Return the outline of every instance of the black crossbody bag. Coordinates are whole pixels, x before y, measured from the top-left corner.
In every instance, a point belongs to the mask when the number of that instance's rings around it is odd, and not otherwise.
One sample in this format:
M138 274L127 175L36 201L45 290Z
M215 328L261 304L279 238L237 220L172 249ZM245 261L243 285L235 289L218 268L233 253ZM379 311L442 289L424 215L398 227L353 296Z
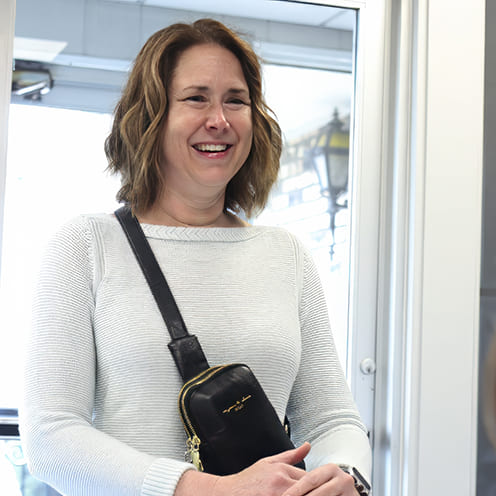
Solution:
M187 436L187 460L193 463L199 470L218 475L229 475L240 471L262 458L295 448L289 437L289 423L283 426L267 396L253 373L247 365L236 363L210 367L196 336L189 334L170 289L138 221L129 208L125 206L117 210L115 214L125 232L160 310L172 340L168 345L184 383L178 398L179 411ZM296 465L304 470L305 466L302 462Z

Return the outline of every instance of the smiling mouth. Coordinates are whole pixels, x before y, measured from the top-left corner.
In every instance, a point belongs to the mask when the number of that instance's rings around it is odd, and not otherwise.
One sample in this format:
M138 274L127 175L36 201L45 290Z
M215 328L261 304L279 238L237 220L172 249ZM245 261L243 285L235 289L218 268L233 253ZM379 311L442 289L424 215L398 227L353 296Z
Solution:
M193 145L193 149L194 148L199 151L204 152L223 152L232 147L232 145L222 144L200 144L196 145Z

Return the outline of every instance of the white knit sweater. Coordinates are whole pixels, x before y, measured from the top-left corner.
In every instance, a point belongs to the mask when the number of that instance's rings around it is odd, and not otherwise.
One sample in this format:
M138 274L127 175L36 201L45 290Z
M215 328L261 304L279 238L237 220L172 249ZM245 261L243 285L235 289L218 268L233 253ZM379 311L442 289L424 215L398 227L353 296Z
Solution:
M171 496L182 473L193 466L184 462L185 436L177 409L177 395L182 383L167 346L169 337L161 316L123 232L114 215L82 216L69 223L53 238L43 262L34 311L33 331L28 349L24 402L21 412L21 435L31 472L66 496ZM328 317L320 282L310 257L297 240L283 229L267 227L225 228L188 228L142 225L171 288L190 333L197 336L211 365L238 362L250 365L282 420L287 411L296 445L308 440L314 445L306 463L308 470L325 462L349 463L370 474L370 450L367 437L342 373L330 333Z

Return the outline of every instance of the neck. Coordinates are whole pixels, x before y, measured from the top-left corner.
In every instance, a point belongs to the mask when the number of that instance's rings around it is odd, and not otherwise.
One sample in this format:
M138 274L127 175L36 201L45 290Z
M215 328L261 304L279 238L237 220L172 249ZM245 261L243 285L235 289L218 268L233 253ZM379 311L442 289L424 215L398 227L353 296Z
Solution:
M231 213L224 211L224 193L213 199L202 201L197 200L192 202L186 201L173 192L169 191L160 197L149 210L139 217L140 222L153 224L174 226L191 227L238 227L248 225Z

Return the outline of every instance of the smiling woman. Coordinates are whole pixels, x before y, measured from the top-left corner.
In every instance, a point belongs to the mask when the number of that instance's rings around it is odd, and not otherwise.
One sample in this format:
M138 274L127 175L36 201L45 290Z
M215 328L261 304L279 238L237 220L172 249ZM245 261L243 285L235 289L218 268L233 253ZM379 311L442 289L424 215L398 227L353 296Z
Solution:
M26 364L26 377L20 427L31 472L67 496L93 494L138 496L229 495L311 495L324 491L330 496L367 495L369 486L357 481L370 478L371 456L367 435L345 379L331 333L324 295L314 262L302 242L283 228L252 226L240 218L264 207L277 176L282 145L280 128L265 104L261 87L261 66L251 46L221 23L206 19L189 24L173 24L152 36L139 53L117 109L106 148L111 170L119 174L123 184L118 196L141 229L167 280L189 331L198 338L211 364L245 363L254 371L275 413L275 421L287 442L281 423L287 416L296 448L273 452L232 475L202 472L198 457L209 450L200 433L194 439L195 466L183 460L186 438L177 409L177 396L183 384L175 360L164 345L163 322L126 238L113 214L82 215L66 224L52 239L43 261ZM237 446L235 435L226 439L222 423L214 425L221 443ZM186 360L192 360L191 347L185 347ZM308 472L300 467L304 457Z
M85 74L74 60L70 68L63 65L64 54L51 70L56 80L54 90L37 102L14 96L10 107L7 188L3 196L5 212L3 227L2 262L0 289L0 329L17 329L4 337L5 346L11 351L0 364L3 376L12 378L0 384L0 395L3 407L17 408L19 404L21 358L26 334L30 326L32 289L38 270L39 258L51 233L59 226L81 212L112 211L116 206L114 199L119 180L104 173L106 163L101 144L108 133L111 116L103 112L115 98L106 88L115 80L115 71L108 71L95 79L105 81L105 88L101 88L93 82L77 79ZM257 222L275 225L281 224L298 234L311 249L323 278L337 347L342 363L346 364L348 300L348 263L346 255L349 242L347 216L342 211L337 222L337 243L333 259L329 258L329 239L319 233L328 229L328 222L322 218L328 208L306 192L317 185L306 187L306 181L297 174L286 177L287 163L282 162L284 186L273 199L272 207L264 212ZM341 116L349 116L353 87L353 74L342 72L264 64L265 95L276 113L286 139L294 139L306 134L325 124L332 109L338 106ZM17 30L33 42L43 37L34 24L25 25L30 18L40 15L55 39L63 39L59 29L62 24L36 10L37 4L30 5L30 0L17 0ZM291 59L300 63L317 64L312 47L299 47L306 56ZM267 45L258 46L268 60L278 61L282 54L280 48L276 55L267 52ZM288 182L297 182L297 188L303 187L300 205L294 204L297 191ZM72 26L79 17L66 13L63 24ZM68 70L75 71L70 88L65 85L64 79ZM307 17L316 17L320 8L308 6ZM20 230L17 226L31 224L31 231ZM287 196L292 198L290 208L279 208L288 203ZM243 27L243 18L237 18L235 24ZM318 36L332 36L332 31L325 31ZM43 205L43 209L32 209L30 205ZM278 9L278 15L287 14L286 10ZM335 9L322 8L327 14ZM123 61L119 66L124 68L128 65ZM317 38L311 42L323 43ZM96 110L91 112L73 109ZM102 5L108 7L111 1ZM300 11L298 19L303 19ZM311 88L311 92L301 90Z
M235 92L239 98L241 91L249 105L234 105L250 112L253 138L247 159L228 183L222 196L224 203L220 205L223 211L245 212L248 217L265 206L271 188L277 177L282 145L280 127L272 116L262 96L261 68L258 58L248 43L239 36L233 37L231 31L225 27L210 30L217 21L206 21L197 25L194 31L184 24L173 25L175 33L171 34L169 27L155 33L144 46L137 58L127 86L117 108L112 132L105 144L110 169L125 178L117 199L129 202L135 212L143 213L152 207L165 184L161 161L163 152L159 151L158 144L163 139L162 128L168 126L165 112L180 103L175 91L202 87L204 94L183 94L179 100L194 96L195 106L202 103L198 101L206 98L204 80L195 81L191 57L184 60L187 51L195 46L201 45L217 52L221 47L231 53L223 55L224 60L215 62L215 67L230 79L222 83L222 92ZM209 76L210 92L214 89L219 93L219 78L201 59L195 50L195 63L201 65ZM243 155L240 144L236 144L235 150L227 152L229 157L238 157ZM226 66L226 62L232 62L236 59L235 69ZM185 81L176 81L178 71ZM143 94L139 93L138 88L143 88ZM178 66L178 58L184 63ZM169 143L170 148L178 143ZM147 127L143 134L144 122ZM134 162L128 161L132 155Z
M215 225L227 227L241 223L237 217L230 215L224 208L225 187L238 172L246 161L251 150L253 138L250 93L240 63L232 52L218 45L195 45L181 54L168 91L168 111L163 128L162 155L162 176L164 184L164 193L150 213L141 220L151 223L159 223L164 216L175 225ZM220 210L221 218L216 216ZM211 211L215 217L209 217Z

